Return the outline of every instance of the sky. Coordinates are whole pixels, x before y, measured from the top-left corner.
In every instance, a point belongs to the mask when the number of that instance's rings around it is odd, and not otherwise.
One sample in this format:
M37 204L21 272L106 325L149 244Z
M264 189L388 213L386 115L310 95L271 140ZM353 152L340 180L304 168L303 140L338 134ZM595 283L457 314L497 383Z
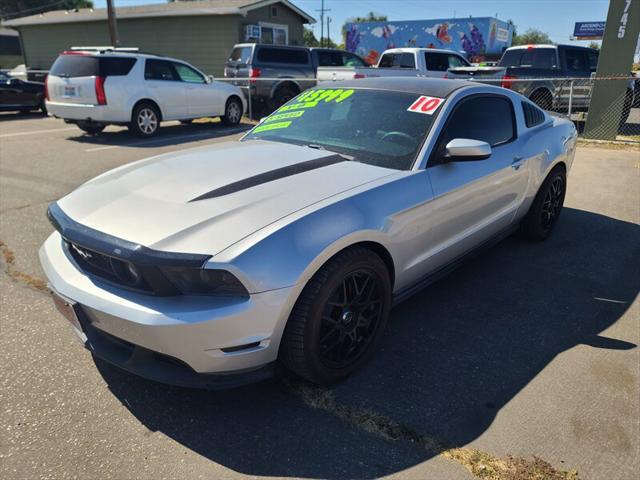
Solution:
M513 20L520 34L529 28L535 28L548 33L553 42L562 43L586 44L590 42L569 42L576 21L605 21L609 2L605 0L427 0L324 0L324 7L331 10L326 13L332 20L330 26L331 38L337 43L341 42L341 27L347 18L357 16L364 16L370 11L388 16L390 21L448 18L456 17L461 18L472 16L478 17L494 16L502 20ZM321 8L321 0L291 0L294 4L315 18L319 22L311 26L317 38L320 36L319 14L317 10ZM163 3L163 0L114 0L115 7L146 4ZM94 0L94 7L105 7L106 0Z

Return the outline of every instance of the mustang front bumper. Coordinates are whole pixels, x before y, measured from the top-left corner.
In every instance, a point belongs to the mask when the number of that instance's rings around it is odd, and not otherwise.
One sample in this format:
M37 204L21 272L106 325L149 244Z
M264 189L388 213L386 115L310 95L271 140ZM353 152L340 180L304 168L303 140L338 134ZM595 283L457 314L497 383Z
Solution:
M199 296L156 297L123 289L83 273L64 247L61 235L56 231L49 237L40 250L41 263L53 291L72 305L86 337L85 346L96 356L138 375L166 383L207 388L222 388L258 380L270 374L269 367L277 358L280 337L289 312L291 287L251 295L247 298L234 298Z

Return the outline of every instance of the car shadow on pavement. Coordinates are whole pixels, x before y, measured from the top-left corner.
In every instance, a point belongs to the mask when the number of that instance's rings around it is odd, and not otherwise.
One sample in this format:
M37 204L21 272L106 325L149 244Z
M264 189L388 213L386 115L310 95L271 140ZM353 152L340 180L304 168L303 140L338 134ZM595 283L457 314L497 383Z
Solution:
M172 145L179 145L191 142L212 139L246 131L255 125L244 123L234 126L226 126L218 122L203 122L184 125L175 123L161 126L157 135L147 139L135 137L124 127L118 130L110 128L97 135L84 134L79 128L76 134L71 135L66 139L88 145L93 145L97 148L115 146L145 148L154 148Z
M476 439L489 427L500 410L561 353L578 345L610 349L627 350L637 347L633 343L601 336L601 332L615 323L631 305L640 290L640 278L637 274L640 226L590 212L566 208L555 232L547 242L532 243L516 238L508 238L395 308L381 349L365 369L330 390L339 404L380 414L441 445L462 446ZM318 478L374 478L403 470L427 460L436 454L408 441L388 440L345 422L325 410L310 408L281 381L275 380L224 392L209 392L168 387L137 378L97 360L98 369L116 397L150 430L158 431L199 454L227 468L249 475Z
M28 112L0 112L0 122L6 121L17 120L22 120L37 119L39 118L44 119L49 118L45 114L40 111L32 111Z

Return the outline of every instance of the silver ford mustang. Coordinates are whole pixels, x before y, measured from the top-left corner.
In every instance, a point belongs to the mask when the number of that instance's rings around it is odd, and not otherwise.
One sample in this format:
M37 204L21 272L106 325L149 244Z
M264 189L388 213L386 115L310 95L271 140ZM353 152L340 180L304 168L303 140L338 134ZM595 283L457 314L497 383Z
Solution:
M570 121L549 114L510 90L456 80L392 78L340 83L339 88L314 88L301 94L252 129L241 140L167 154L129 164L96 177L49 207L48 215L56 230L41 247L40 257L57 306L93 355L131 372L161 382L206 388L230 387L268 377L277 363L315 383L335 383L362 366L380 344L392 304L411 294L462 261L471 252L518 230L535 240L548 238L560 215L576 143L576 130Z

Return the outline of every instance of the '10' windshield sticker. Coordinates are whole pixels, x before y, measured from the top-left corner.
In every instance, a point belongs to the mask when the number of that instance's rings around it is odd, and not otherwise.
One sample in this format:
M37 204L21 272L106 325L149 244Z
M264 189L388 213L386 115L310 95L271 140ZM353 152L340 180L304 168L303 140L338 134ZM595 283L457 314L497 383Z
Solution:
M420 113L431 115L433 114L444 100L443 98L434 97L426 96L421 96L406 110L411 112Z

